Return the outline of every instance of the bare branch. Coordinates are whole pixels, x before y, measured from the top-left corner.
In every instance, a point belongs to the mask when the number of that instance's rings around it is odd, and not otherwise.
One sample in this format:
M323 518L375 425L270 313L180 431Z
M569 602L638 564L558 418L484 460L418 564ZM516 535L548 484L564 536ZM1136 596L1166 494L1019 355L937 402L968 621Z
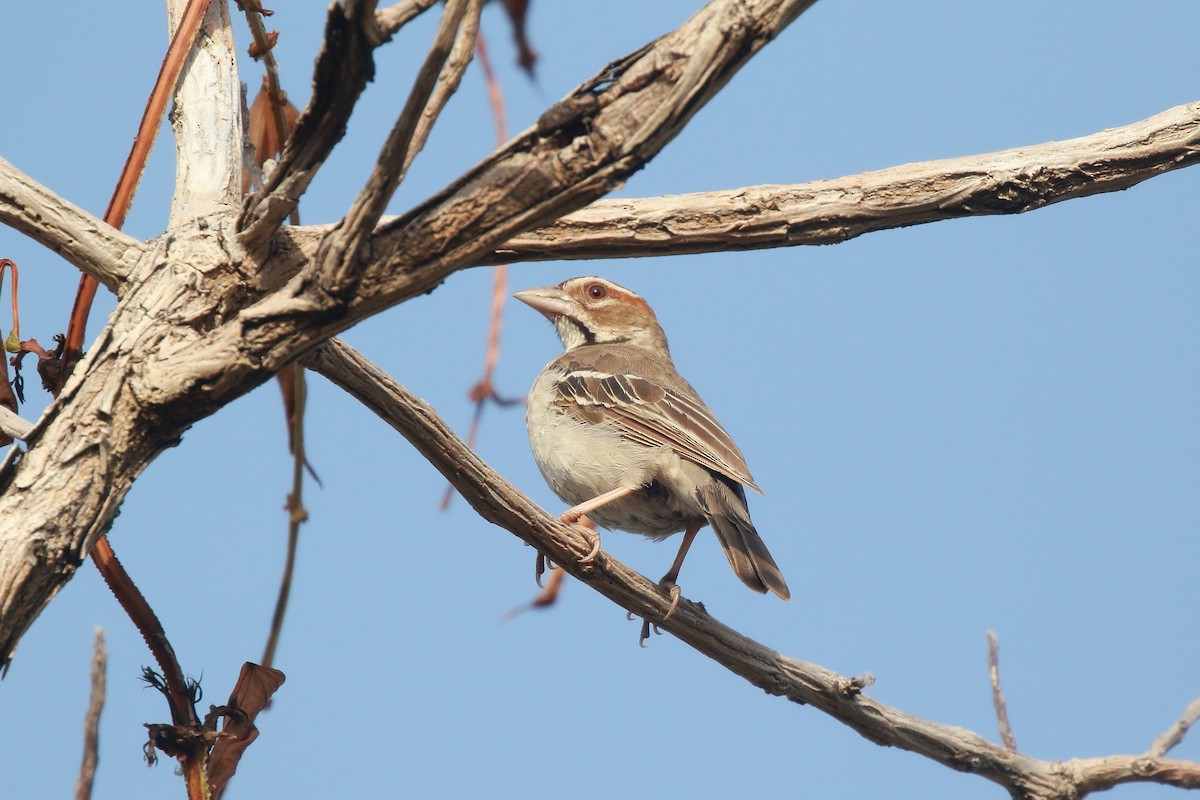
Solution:
M619 185L668 143L733 74L814 0L714 0L674 32L613 63L550 110L536 126L476 166L448 188L400 218L379 229L356 263L346 263L333 290L314 270L303 271L273 295L249 309L233 325L211 337L212 346L222 349L249 338L273 354L267 362L274 368L369 315L433 288L455 270L476 264L492 250L521 231L543 224L586 204ZM338 291L349 284L356 290L348 301ZM225 381L235 377L225 370L213 380ZM300 323L319 319L317 327Z
M438 0L402 0L387 8L379 10L376 14L376 23L385 37L391 37L403 26L434 5Z
M212 2L204 16L200 36L191 35L194 45L183 50L186 58L175 89L173 110L169 116L173 127L176 151L176 181L169 222L172 227L194 218L236 209L240 200L242 169L241 133L243 129L241 88L227 3ZM172 15L180 13L188 4L182 0L174 0L168 5Z
M767 693L818 708L877 744L902 748L961 771L972 772L1006 787L1016 797L1072 798L1124 782L1150 781L1179 786L1200 786L1200 764L1132 756L1055 763L1036 760L994 744L965 729L924 720L874 700L862 693L867 681L845 677L816 665L780 654L718 622L700 605L682 598L671 618L662 620L670 602L655 584L603 552L596 568L579 565L590 545L578 531L547 514L479 459L425 403L344 342L334 339L312 352L305 364L354 396L411 442L458 490L482 517L504 528L541 551L575 577L625 609L647 619Z
M811 0L715 0L676 32L610 67L577 93L601 106L595 116L586 103L584 119L556 116L556 125L535 129L406 217L378 261L373 253L363 259L360 292L347 302L301 275L265 298L243 278L248 258L225 233L210 227L170 233L144 259L169 258L173 269L139 271L143 278L123 296L106 329L65 385L54 415L36 430L27 454L0 463L0 662L10 658L17 641L112 521L133 481L159 452L178 441L180 432L271 377L283 366L360 319L430 289L452 271L473 264L512 235L580 207L619 183L669 140L719 87ZM365 0L332 10L330 26L340 26L317 71L335 84L339 73L364 74L375 33L373 5ZM324 144L300 143L292 161L315 158L341 136L311 131ZM321 113L334 122L353 105L352 99L331 97ZM259 218L268 236L277 224L274 207ZM351 64L328 60L330 48L346 54ZM275 280L274 264L266 264L264 280ZM204 275L205 292L194 289L198 275ZM16 480L23 491L2 491ZM310 126L321 123L310 107Z
M997 718L998 727L1002 742L1007 749L1013 752L1017 752L1017 746L1008 717L1006 702L1000 683L999 669L998 643L994 631L987 631L989 676L992 691L993 703Z
M90 673L91 688L84 726L84 746L82 763L75 791L76 800L87 800L91 798L95 772L99 759L99 723L106 696L106 677L107 655L103 630L98 627L95 632L93 651Z
M961 217L1021 213L1073 198L1122 190L1166 172L1195 164L1200 158L1200 103L1190 103L1134 123L1078 138L959 158L909 164L841 178L787 186L756 186L736 190L625 200L601 200L550 225L514 237L485 261L490 264L522 261L656 256L837 243L871 232Z
M454 41L452 49L437 79L437 83L414 128L411 142L407 147L400 180L425 145L436 122L449 100L457 90L462 78L473 58L479 33L481 11L484 0L472 0Z
M425 61L418 73L403 110L384 144L372 173L342 221L334 227L319 249L317 258L311 268L317 282L334 295L350 296L357 289L360 252L416 154L423 145L437 115L457 86L473 52L482 0L447 0L441 22ZM453 50L459 57L456 63L447 64ZM433 94L440 84L442 91Z
M313 97L301 115L278 163L265 180L262 190L249 197L239 223L241 245L251 252L259 250L270 238L295 207L321 165L344 134L348 120L366 84L374 78L373 50L387 38L376 21L374 0L347 0L330 6L326 25L325 43L315 65Z
M0 433L4 433L13 438L24 440L32 432L34 425L6 407L0 405Z
M1118 755L1102 758L1070 760L1061 764L1061 768L1072 777L1071 782L1078 787L1079 797L1088 793L1110 789L1118 785L1129 783L1155 783L1186 789L1200 789L1200 764L1192 761L1175 760L1131 755Z
M1152 743L1145 756L1153 758L1160 758L1180 743L1190 728L1200 717L1200 698L1196 698L1190 702L1178 719Z
M39 242L111 290L115 292L146 249L145 245L56 195L0 157L0 222L7 225Z

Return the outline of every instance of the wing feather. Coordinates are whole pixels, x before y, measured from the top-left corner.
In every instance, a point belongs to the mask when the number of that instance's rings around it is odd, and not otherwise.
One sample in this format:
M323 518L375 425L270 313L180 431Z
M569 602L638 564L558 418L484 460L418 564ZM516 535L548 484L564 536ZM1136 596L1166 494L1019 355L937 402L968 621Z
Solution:
M569 364L557 384L559 405L573 407L590 423L609 422L621 430L624 436L643 445L671 447L683 457L760 492L753 480L742 454L730 436L691 387L680 379L681 386L665 387L633 374L601 371L578 364Z

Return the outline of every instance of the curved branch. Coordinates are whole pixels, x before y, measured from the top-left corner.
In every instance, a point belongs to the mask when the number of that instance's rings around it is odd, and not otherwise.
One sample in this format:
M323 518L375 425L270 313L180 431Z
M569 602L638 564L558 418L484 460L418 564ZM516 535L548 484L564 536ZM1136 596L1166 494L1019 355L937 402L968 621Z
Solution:
M42 244L111 290L116 291L147 248L144 244L112 227L60 197L0 157L0 221Z
M305 364L357 398L413 444L455 487L482 517L504 528L547 555L575 577L625 609L647 619L767 693L815 707L877 744L905 749L961 771L976 773L1007 788L1015 797L1076 798L1126 782L1147 781L1189 788L1200 787L1200 764L1141 756L1117 756L1060 763L1041 761L994 744L968 730L926 720L874 700L861 692L869 681L845 677L817 665L783 655L727 627L708 614L703 606L682 598L670 619L662 620L669 603L656 584L602 552L598 567L587 571L578 563L590 545L577 530L550 516L488 466L465 445L429 406L344 342L334 339L312 352Z
M1200 102L1175 107L1138 122L1077 138L959 158L913 163L841 178L786 186L759 186L715 192L623 200L601 200L550 225L514 237L484 261L489 264L544 260L641 257L837 243L871 232L962 217L1022 213L1073 198L1122 190L1164 173L1200 162Z

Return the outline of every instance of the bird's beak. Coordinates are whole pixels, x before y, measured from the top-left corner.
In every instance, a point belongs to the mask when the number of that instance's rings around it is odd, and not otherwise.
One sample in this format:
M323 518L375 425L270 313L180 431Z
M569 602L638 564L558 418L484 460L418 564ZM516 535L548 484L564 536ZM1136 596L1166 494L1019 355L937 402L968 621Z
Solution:
M560 316L570 316L574 310L574 303L566 292L555 285L525 290L515 293L513 297L535 309L551 320Z

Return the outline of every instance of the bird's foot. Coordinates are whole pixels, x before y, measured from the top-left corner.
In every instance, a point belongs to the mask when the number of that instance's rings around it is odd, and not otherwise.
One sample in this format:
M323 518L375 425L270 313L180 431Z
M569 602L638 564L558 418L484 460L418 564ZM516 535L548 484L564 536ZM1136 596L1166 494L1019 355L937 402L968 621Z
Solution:
M578 563L588 571L594 564L601 551L601 536L595 529L595 524L584 514L573 510L569 510L559 517L561 522L574 526L578 529L590 546L589 552L579 559Z

